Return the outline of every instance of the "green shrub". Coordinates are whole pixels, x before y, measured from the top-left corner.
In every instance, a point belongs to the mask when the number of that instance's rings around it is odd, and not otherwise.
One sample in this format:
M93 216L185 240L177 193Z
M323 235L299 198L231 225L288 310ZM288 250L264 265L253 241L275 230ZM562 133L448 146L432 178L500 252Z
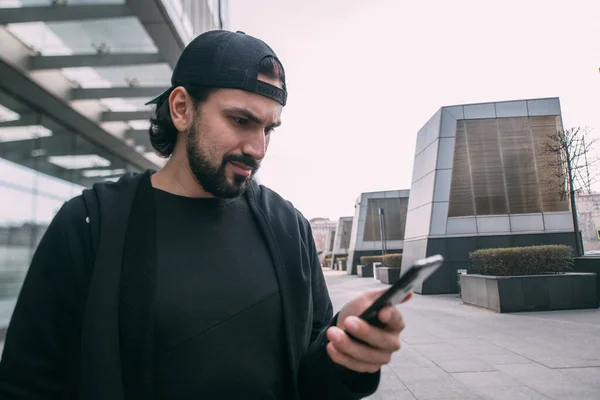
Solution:
M346 257L340 257L336 258L336 261L346 261L349 259Z
M386 254L385 258L385 262L384 264L388 267L401 267L402 259L402 254ZM375 262L383 262L383 258L380 254L379 256L366 256L360 257L361 264L367 266L371 265Z
M325 256L324 259L326 261L331 261L332 257L332 256L333 255L329 254Z
M376 262L382 262L382 256L361 256L360 259L361 264L367 266L371 266Z
M523 247L481 249L470 253L470 259L473 272L485 275L507 276L514 275L529 275L559 273L571 270L573 266L572 249L570 246L562 245L542 245Z
M385 256L385 262L386 266L391 267L401 267L402 263L402 254L390 254Z

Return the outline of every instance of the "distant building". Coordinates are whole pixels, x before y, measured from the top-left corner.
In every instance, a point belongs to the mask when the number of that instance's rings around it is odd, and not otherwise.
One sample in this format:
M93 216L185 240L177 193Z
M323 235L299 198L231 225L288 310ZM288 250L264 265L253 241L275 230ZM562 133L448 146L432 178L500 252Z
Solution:
M331 242L331 238L335 231L336 225L337 227L337 222L326 218L314 218L309 221L310 223L317 251L322 262L326 252L330 246L328 246L328 242Z
M362 193L357 200L355 205L356 209L352 224L352 229L348 251L349 256L347 264L351 274L360 262L360 256L378 255L382 254L382 242L379 210L384 209L384 219L386 246L388 253L402 253L404 248L405 229L409 202L409 190L392 190L378 192Z
M333 239L332 244L332 261L335 262L337 258L343 257L347 257L349 252L351 233L352 233L353 217L341 217L338 222Z
M577 207L579 219L579 226L582 236L584 249L585 253L598 254L600 253L600 238L598 235L598 230L600 230L600 193L594 194L577 195Z

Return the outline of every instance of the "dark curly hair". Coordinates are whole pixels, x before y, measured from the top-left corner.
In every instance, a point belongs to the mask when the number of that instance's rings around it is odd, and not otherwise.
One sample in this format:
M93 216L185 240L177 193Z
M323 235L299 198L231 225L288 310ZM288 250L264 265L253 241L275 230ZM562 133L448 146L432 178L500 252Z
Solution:
M149 135L151 144L160 157L168 158L173 153L178 135L178 132L171 119L170 110L168 99L170 95L171 90L163 95L157 104L154 116L150 118L150 122ZM266 57L260 62L259 73L273 79L279 79L282 85L284 90L286 90L285 73L281 63L276 59L272 57ZM192 98L195 110L215 91L219 88L208 87L196 88L192 91L186 87L186 89Z

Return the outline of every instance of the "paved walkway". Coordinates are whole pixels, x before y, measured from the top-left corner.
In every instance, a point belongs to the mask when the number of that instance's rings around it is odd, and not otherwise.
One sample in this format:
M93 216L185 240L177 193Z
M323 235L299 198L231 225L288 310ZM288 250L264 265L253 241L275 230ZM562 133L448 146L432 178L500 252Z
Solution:
M557 400L600 399L600 310L586 310L507 314L502 314L464 305L456 295L416 296L411 301L400 306L407 325L402 335L402 348L394 357L391 363L383 368L380 389L370 399L418 400L449 399L489 399L524 400L553 399ZM324 269L335 312L347 301L367 290L386 286L371 278L361 278L341 272Z

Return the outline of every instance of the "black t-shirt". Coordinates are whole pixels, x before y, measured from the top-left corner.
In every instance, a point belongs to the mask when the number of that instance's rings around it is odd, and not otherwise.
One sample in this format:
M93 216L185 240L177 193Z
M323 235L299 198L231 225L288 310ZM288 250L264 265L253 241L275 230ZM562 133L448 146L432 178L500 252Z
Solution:
M155 347L155 399L196 399L215 398L280 399L289 397L290 381L279 287L266 243L254 219L244 196L232 200L187 198L154 189L157 230L157 269Z

